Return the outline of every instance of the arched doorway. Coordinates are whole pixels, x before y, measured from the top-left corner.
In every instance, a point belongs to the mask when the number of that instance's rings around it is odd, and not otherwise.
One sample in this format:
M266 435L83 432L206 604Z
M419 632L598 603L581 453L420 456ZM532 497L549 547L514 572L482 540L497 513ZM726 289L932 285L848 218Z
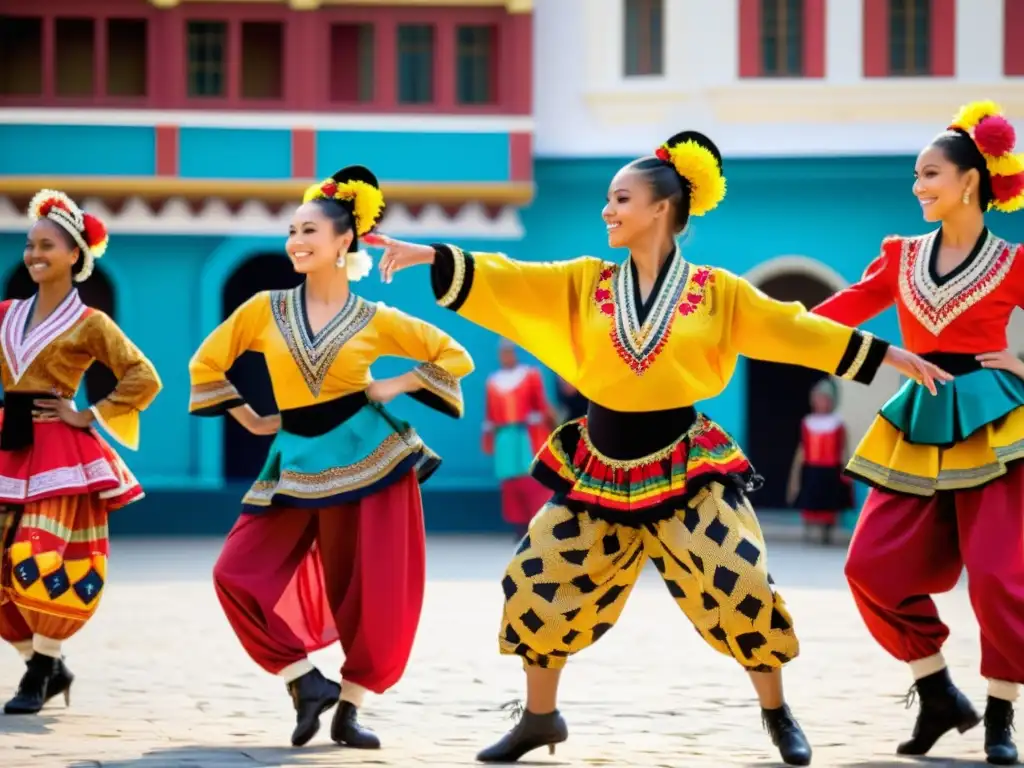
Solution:
M747 439L744 448L752 464L765 479L764 486L757 492L755 501L759 509L782 509L788 507L786 493L792 462L800 440L800 421L809 411L809 392L816 383L827 376L822 372L798 366L748 360L746 407ZM810 308L832 295L837 287L831 286L817 275L805 269L781 269L756 282L759 288L771 297L781 301L798 301Z
M249 258L234 271L225 283L222 292L222 315L225 319L239 306L259 291L293 288L301 283L301 276L294 272L289 260L281 253L262 253ZM256 477L263 466L273 436L253 436L233 418L226 416L223 420L223 476L228 481L250 481ZM267 367L261 354L246 351L235 363L227 375L249 405L259 413L264 415L277 412Z
M97 264L92 275L84 282L76 285L82 300L87 306L103 311L116 321L116 296L112 283L101 267ZM88 404L95 403L109 395L117 383L114 374L103 364L97 361L92 364L85 374L85 390ZM28 299L36 292L36 286L23 262L9 274L6 282L4 294L4 299Z

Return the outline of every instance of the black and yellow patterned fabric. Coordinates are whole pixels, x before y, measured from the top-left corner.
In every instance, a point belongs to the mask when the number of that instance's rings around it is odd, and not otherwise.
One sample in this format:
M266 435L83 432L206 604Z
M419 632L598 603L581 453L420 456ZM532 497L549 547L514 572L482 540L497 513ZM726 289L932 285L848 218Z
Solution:
M764 540L755 515L746 497L733 487L713 481L693 496L675 516L636 527L615 524L550 503L533 521L503 579L505 605L499 642L501 653L522 655L526 664L552 668L562 667L568 656L590 646L614 626L648 558L655 563L671 595L709 645L736 660L749 671L768 671L780 667L798 655L799 645L790 616L768 573Z

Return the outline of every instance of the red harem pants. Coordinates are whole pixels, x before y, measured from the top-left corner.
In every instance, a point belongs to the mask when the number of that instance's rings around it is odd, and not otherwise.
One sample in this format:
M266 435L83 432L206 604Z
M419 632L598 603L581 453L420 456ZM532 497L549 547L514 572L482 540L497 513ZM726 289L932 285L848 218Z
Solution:
M421 612L425 579L425 535L419 486L413 471L401 480L356 502L318 509L274 508L264 513L242 515L229 534L214 569L215 588L229 622L249 656L265 670L274 674L339 639L345 655L341 678L379 694L400 680L408 661Z
M852 539L845 571L858 608L875 640L896 659L909 663L938 653L949 633L929 595L947 592L955 587L965 565L968 573L970 599L981 629L981 674L988 679L1024 684L1024 462L1014 462L1003 477L980 488L940 493L928 498L871 490Z

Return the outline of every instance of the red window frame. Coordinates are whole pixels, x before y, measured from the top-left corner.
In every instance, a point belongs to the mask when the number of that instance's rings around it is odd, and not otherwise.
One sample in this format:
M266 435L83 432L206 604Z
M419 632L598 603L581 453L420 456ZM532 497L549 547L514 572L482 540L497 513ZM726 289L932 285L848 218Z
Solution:
M1024 75L1024 21L1024 0L1004 0L1003 11L1004 59L1004 75L1011 76L1020 76Z
M890 66L889 26L890 0L863 0L863 64L865 77L893 77ZM954 77L955 73L956 0L930 0L930 76L935 77Z
M825 0L804 0L803 19L803 71L800 75L790 76L765 75L763 65L761 0L739 0L739 73L741 78L802 79L824 78L826 62L826 7Z

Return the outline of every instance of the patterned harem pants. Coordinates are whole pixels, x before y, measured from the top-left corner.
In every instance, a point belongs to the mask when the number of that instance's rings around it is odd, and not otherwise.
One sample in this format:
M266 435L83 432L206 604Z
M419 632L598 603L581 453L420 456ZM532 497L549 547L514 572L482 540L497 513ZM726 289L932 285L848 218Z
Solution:
M534 519L502 581L505 603L499 643L501 654L520 654L525 664L560 669L569 656L593 644L614 625L648 558L654 562L673 598L711 648L737 660L748 671L771 671L798 656L799 644L782 597L775 592L767 567L765 542L749 500L732 488L715 482L701 489L674 517L636 527L614 524L549 503Z

